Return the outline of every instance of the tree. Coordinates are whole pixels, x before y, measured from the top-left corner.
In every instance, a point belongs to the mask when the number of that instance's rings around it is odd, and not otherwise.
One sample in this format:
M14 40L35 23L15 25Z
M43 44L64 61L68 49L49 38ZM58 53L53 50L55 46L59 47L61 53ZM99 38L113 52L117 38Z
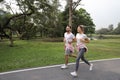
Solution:
M31 17L33 17L33 21L38 28L38 33L39 33L41 37L57 37L57 34L59 34L57 29L59 28L61 31L61 27L60 24L61 26L60 21L60 13L59 15L60 11L58 9L59 5L58 0L51 0L50 4L48 1L48 3L50 6L50 8L46 6L43 6L45 7L40 10L41 11L36 12L36 14ZM42 8L40 7L42 6L38 5L37 4L38 8ZM38 3L39 5L39 2Z
M103 38L103 34L108 34L109 33L109 29L107 28L101 28L101 29L96 31L96 34L99 34L99 38L102 39Z
M113 24L111 24L108 26L108 30L109 30L107 34L113 34L113 30L114 30Z
M9 28L10 31L17 31L17 33L21 35L22 38L26 38L29 39L31 34L32 34L33 31L33 34L38 32L41 31L41 35L43 33L47 36L55 34L54 31L54 30L57 26L58 20L58 12L57 7L58 9L57 5L58 6L57 4L58 0L57 1L55 0L50 0L52 1L46 0L16 0L17 4L18 8L19 6L20 12L20 13L11 14L11 16L6 19L6 23L4 23L3 29L1 28L3 32L2 32L1 36L9 38L11 36L6 34L6 31L4 31L5 28ZM9 6L10 10L12 10L10 6L11 5L6 5ZM9 27L5 27L9 25L10 25Z
M67 0L67 5L69 9L69 24L72 28L72 22L73 12L79 4L81 0L77 0L76 2L73 2L73 0Z
M95 29L95 24L94 24L90 15L85 9L81 8L80 9L75 11L73 14L73 20L74 24L72 25L76 28L73 29L76 34L76 29L78 25L84 25L85 26L85 30L86 34L93 33L94 33Z
M114 29L113 33L116 34L120 34L120 23L119 21L117 28Z
M31 37L31 38L35 36L36 36L36 34L40 33L42 37L42 33L43 34L47 35L45 33L48 31L47 28L49 24L48 24L51 20L50 21L51 16L50 18L51 14L52 11L53 13L53 7L51 3L47 0L41 0L43 1L39 0L37 1L35 0L34 1L34 8L35 6L34 11L35 11L34 14L28 17L27 16L24 18L23 19L24 23L23 21L23 26L20 26L24 28L25 29L22 29L23 31L22 30L23 34L22 32L23 37L22 40L23 38L26 39L26 38L29 39ZM26 25L25 25L26 22L30 24L31 24L31 23L35 25L31 26L31 30L30 31L26 29L28 28L29 30L30 28ZM21 4L19 1L19 5L23 7L21 7L22 12L25 12L26 9L24 9L24 6L21 1ZM31 34L35 34L32 36L30 36ZM29 38L28 37L29 35Z
M29 16L34 13L34 10L32 4L34 2L30 1L26 1L26 6L28 7L26 13L23 14L23 13L13 15L7 16L1 19L4 19L0 21L3 21L5 18L5 23L4 21L1 25L0 23L0 30L1 28L0 32L0 36L3 37L9 38L10 42L10 46L14 46L13 45L12 32L13 30L10 25L10 21L15 18L17 18L23 16ZM9 29L10 33L11 34L7 34L7 32ZM8 30L6 31L7 28Z
M5 35L8 39L9 38L8 34L4 32L9 30L6 30L10 28L9 27L5 27L4 29L4 25L6 22L6 18L7 20L10 15L10 13L8 13L2 10L0 10L0 36L2 40Z
M73 33L77 33L77 29L76 31L78 25L84 25L85 27L85 32L88 34L94 33L95 29L95 26L93 22L91 17L90 16L90 15L85 9L81 8L79 10L75 10L73 13L73 25L72 29ZM64 26L68 25L69 19L68 21L69 13L68 14L69 9L67 7L64 12L63 10L62 17L63 15L62 22L62 26L66 27Z
M69 0L69 26L72 26L72 6L73 0Z
M37 28L38 27L34 26L34 23L27 21L31 19L28 17L26 17L26 21L24 23L24 17L19 17L19 20L18 18L14 19L11 20L10 24L13 29L14 33L17 34L17 37L23 40L23 39L27 39L28 40L36 36L37 32Z
M102 34L106 34L110 31L106 28L101 28L101 29L96 31L96 33L101 35Z
M2 22L0 24L2 26L1 30L2 30L0 35L6 37L8 36L9 39L13 37L11 36L9 36L16 32L20 39L29 39L36 36L36 35L42 37L57 37L62 36L64 31L64 27L62 26L66 26L69 22L69 7L67 7L65 11L61 12L58 9L59 5L59 1L57 0L16 0L16 4L19 8L19 12L17 12L15 13L13 9L12 11L11 5L7 4L8 11L10 15L7 17L3 19L5 19L5 23L3 24L1 24ZM74 26L73 29L74 33L76 33L76 26L77 28L78 24L82 24L86 26L85 29L88 33L90 33L94 32L94 25L92 20L89 14L84 9L76 10L74 9L79 5L78 3L82 0L78 0L78 2L72 2L72 22L74 22L73 25ZM6 34L9 30L10 32L10 34ZM10 29L6 31L5 28ZM3 21L2 19L1 21ZM10 13L11 12L13 13ZM3 31L5 32L2 32ZM11 40L12 42L12 39Z
M109 31L113 31L114 27L113 29L113 24L110 24L108 27Z

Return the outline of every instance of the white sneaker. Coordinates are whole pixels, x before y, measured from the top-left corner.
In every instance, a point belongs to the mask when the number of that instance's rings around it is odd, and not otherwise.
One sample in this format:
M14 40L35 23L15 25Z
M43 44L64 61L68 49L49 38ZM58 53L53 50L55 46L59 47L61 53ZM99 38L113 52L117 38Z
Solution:
M93 64L90 64L89 70L92 71L93 69Z
M75 71L73 72L70 73L70 74L75 77L77 76L77 72Z
M64 65L61 66L61 69L65 69L69 67L68 66L64 64Z

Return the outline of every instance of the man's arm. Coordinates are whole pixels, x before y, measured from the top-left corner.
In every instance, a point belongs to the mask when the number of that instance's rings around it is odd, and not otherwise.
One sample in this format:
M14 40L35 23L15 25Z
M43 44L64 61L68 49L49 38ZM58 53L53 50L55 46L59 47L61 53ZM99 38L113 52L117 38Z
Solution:
M76 40L76 38L73 38L73 42L77 41Z
M66 40L67 39L63 38L63 42L66 42Z

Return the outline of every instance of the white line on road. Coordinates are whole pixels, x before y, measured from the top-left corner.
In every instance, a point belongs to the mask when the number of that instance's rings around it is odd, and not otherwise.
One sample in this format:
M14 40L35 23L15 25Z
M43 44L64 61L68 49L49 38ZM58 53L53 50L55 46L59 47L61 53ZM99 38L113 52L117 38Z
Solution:
M27 69L17 70L13 71L5 72L0 73L0 75L8 74L13 73L21 72L25 71L29 71L33 70L42 69L48 68L57 67L62 65L64 64L58 64L60 65L55 65L42 67L32 68ZM110 59L106 59L96 60L89 61L91 62L95 62L106 61L116 60L119 60L120 58L114 58ZM76 63L74 63L69 63L69 65L72 65ZM85 62L80 62L83 63Z

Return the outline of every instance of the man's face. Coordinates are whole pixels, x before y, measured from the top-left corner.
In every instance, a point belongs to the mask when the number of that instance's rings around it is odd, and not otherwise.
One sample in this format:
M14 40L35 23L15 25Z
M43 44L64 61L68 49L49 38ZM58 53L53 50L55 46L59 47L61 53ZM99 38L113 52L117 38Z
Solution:
M66 32L70 32L71 30L71 28L67 26L66 28Z

